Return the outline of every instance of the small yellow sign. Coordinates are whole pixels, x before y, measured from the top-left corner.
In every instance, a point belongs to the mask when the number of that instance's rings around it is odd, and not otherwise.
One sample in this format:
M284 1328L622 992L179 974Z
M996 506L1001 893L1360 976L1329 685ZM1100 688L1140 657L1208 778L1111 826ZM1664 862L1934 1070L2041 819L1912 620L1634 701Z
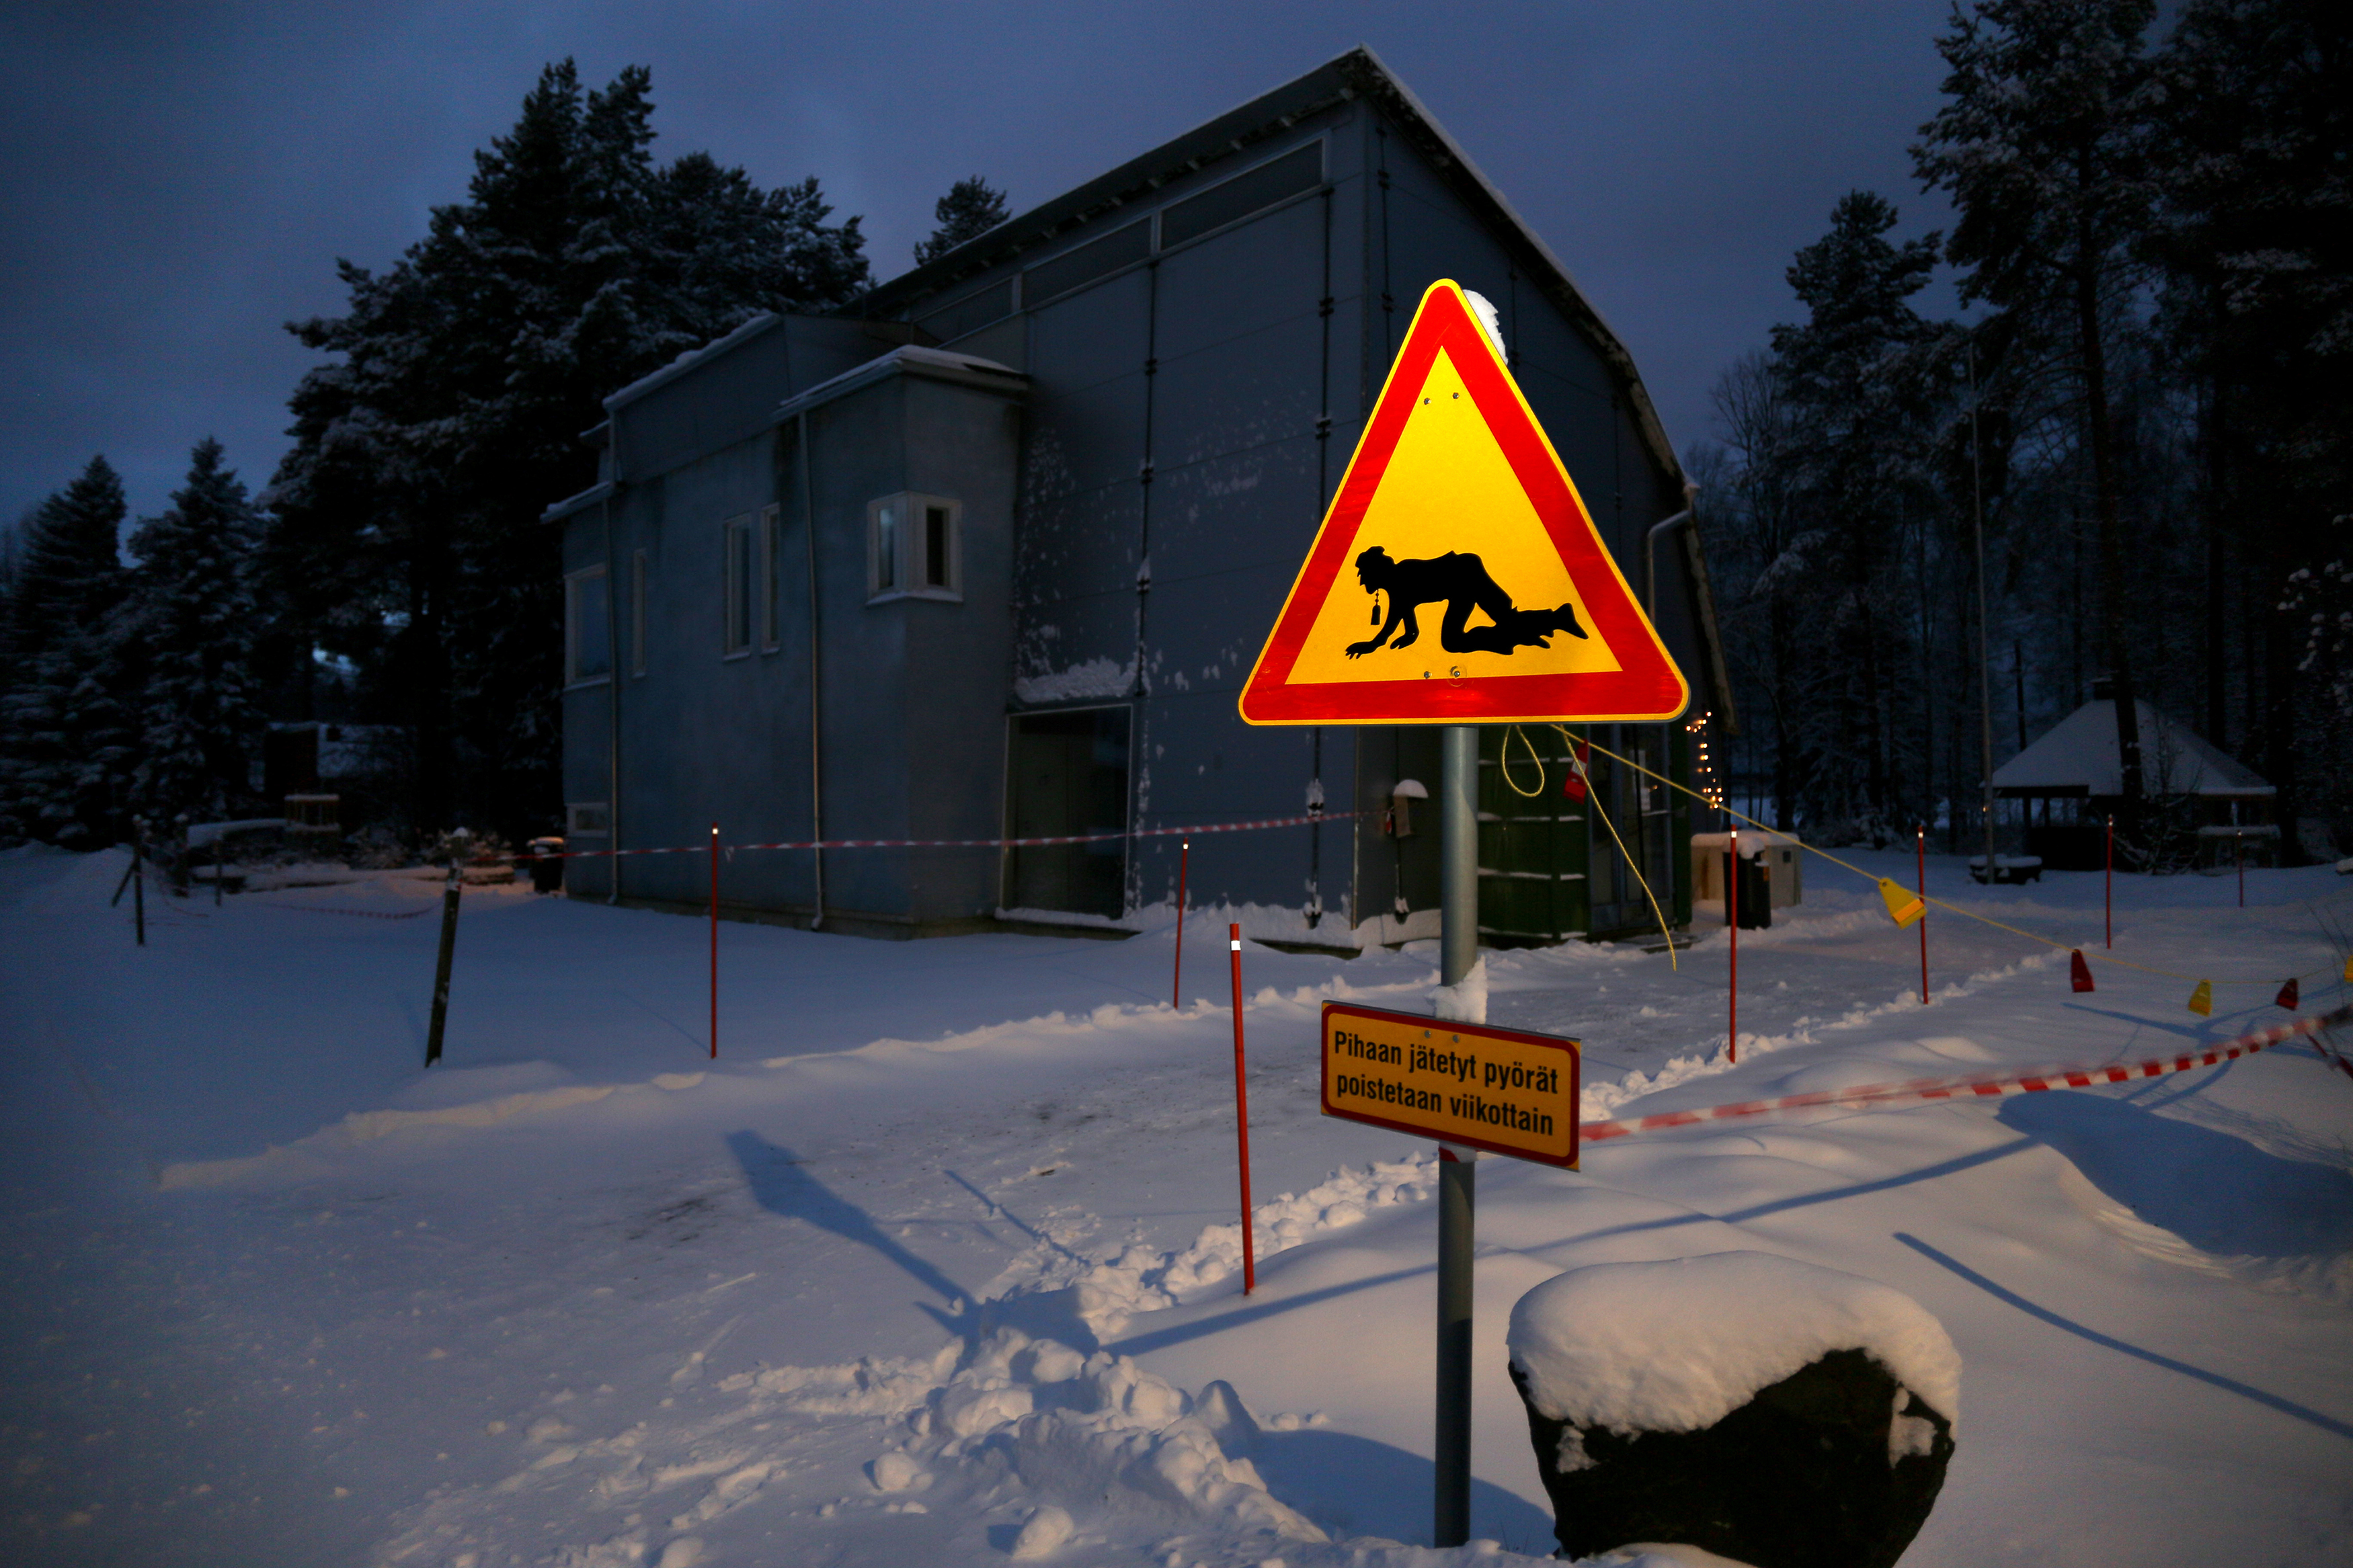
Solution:
M1573 1170L1578 1162L1579 1043L1573 1039L1513 1031L1326 1002L1322 1014L1322 1110L1326 1114Z

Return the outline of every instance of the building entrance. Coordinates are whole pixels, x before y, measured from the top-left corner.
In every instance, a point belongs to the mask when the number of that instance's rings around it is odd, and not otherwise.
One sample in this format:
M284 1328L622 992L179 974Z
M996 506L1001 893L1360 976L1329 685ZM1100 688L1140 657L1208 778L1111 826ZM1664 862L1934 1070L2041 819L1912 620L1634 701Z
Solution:
M1016 837L1125 832L1129 826L1131 709L1124 706L1014 715L1010 721L1010 832ZM1008 907L1119 916L1124 912L1127 841L1115 837L1085 844L1018 847L1008 850L1006 879Z

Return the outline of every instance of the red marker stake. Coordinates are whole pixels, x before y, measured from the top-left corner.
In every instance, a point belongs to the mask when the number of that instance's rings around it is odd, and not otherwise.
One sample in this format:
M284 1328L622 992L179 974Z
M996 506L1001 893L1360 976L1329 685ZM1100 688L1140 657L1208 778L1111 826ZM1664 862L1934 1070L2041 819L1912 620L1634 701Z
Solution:
M1730 830L1730 853L1725 897L1726 918L1730 944L1730 969L1728 991L1728 1063L1736 1064L1737 972L1737 920L1739 854L1737 841L1737 829Z
M710 919L710 1057L715 1060L717 1056L718 1016L717 982L718 978L719 827L715 820L711 828L710 849L711 881Z
M1918 859L1918 889L1923 904L1923 913L1919 922L1921 963L1921 999L1924 1005L1929 1005L1927 940L1925 877L1925 824L1915 828Z
M1229 924L1235 1051L1235 1070L1239 1142L1240 1205L1245 1296L1254 1291L1254 1245L1250 1191L1246 1086L1244 1072L1244 1040L1240 956L1241 946L1238 922Z
M1189 858L1189 838L1180 840L1180 871L1177 893L1177 908L1175 963L1172 983L1172 1010L1181 1010L1182 940L1186 898L1187 873Z
M2113 949L2113 868L2114 819L2112 815L2106 818L2104 888L2105 946Z

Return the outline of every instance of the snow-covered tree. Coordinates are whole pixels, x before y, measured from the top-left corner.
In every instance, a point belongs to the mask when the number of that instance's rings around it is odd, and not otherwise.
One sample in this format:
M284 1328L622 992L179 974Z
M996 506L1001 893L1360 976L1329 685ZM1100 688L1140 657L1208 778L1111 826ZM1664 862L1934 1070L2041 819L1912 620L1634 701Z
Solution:
M103 457L97 457L72 482L40 503L24 533L9 612L9 679L0 710L0 829L81 848L110 843L118 826L128 751L118 658L118 610L126 585L118 543L126 507L121 480Z
M1005 193L992 188L983 177L976 175L954 183L949 192L934 204L935 229L913 248L914 260L920 266L975 238L1006 221L1009 215Z
M830 309L867 284L859 219L835 223L814 179L768 191L702 153L656 165L649 73L630 67L602 90L585 90L568 60L544 69L512 130L480 153L466 200L434 209L428 235L381 274L343 263L347 313L294 325L304 343L336 357L307 374L293 396L296 443L269 489L271 595L288 605L281 641L303 659L315 644L354 660L375 713L413 727L417 772L413 809L423 826L445 826L459 807L509 832L533 826L554 807L561 637L559 538L536 521L543 506L594 481L595 456L577 437L601 420L603 395L760 311Z
M2154 0L1978 0L1966 11L1957 6L1937 48L1951 70L1942 87L1946 100L1912 151L1923 184L1947 191L1958 214L1948 253L1962 268L1963 300L1981 300L2044 328L2050 342L2062 346L2078 391L2099 548L2103 653L2115 681L2128 835L2144 787L2126 609L2119 468L2110 387L2110 338L2117 303L2137 280L2133 263L2156 199L2148 156L2148 66L2143 41L2154 14Z
M142 522L129 541L137 562L125 618L126 663L137 670L138 754L132 779L132 801L151 820L167 822L181 815L216 819L247 790L248 763L261 718L254 700L252 655L259 613L253 569L260 529L246 487L224 463L222 444L209 437L195 447L186 480L164 513Z

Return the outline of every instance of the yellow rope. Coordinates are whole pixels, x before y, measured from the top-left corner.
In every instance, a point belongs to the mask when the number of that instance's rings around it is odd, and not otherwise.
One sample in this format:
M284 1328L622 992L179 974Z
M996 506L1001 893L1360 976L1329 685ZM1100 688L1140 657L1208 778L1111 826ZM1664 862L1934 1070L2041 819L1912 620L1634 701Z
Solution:
M1862 877L1875 886L1881 879L1849 861L1727 806L1719 805L1674 780L1657 773L1588 741L1590 749L1687 795L1766 833ZM1957 915L2063 952L2080 952L2084 949L1993 919L1932 896L1921 894L1926 902ZM2211 977L2137 963L2104 951L2086 952L2086 957L2105 963L2158 976L2192 981L2206 980ZM2247 985L2279 984L2282 977L2274 976L2258 979L2213 979L2215 984ZM2335 973L2333 966L2293 976L2299 981Z
M1516 723L1508 727L1499 752L1499 764L1504 782L1525 799L1539 796L1545 792L1545 772L1543 763L1533 743ZM1508 749L1512 739L1516 734L1538 769L1538 782L1534 790L1521 790L1509 773Z
M1609 832L1650 903L1667 945L1672 971L1679 972L1679 962L1673 939L1660 906L1639 866L1600 805L1598 790L1594 786L1583 762L1577 754L1577 741L1563 725L1555 724L1568 744L1568 755L1571 764L1586 782L1588 804ZM1590 905L1591 882L1588 878L1588 909Z

